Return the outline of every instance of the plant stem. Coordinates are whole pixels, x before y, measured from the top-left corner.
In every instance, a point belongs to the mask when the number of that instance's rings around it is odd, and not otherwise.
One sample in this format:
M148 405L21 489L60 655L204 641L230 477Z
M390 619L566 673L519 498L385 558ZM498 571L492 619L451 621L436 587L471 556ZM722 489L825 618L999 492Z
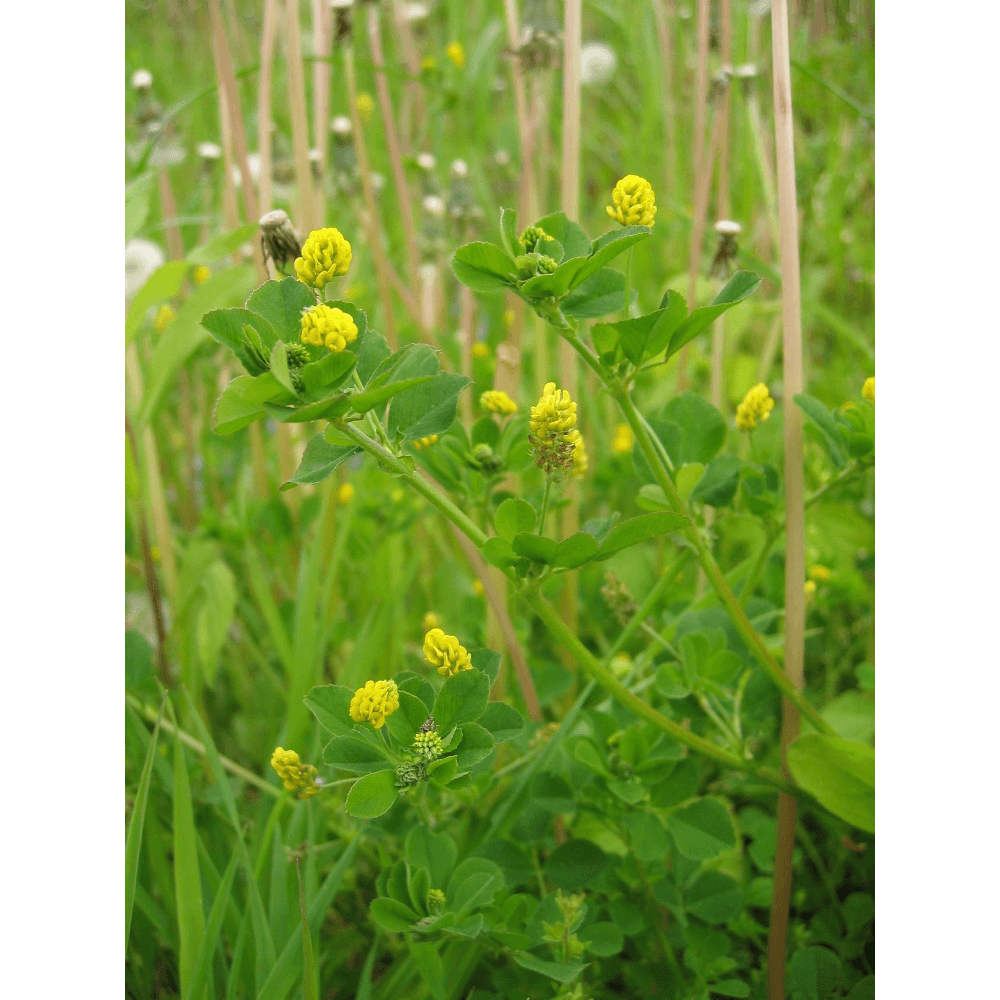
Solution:
M625 275L625 302L622 316L622 320L630 318L630 303L631 281L634 251L634 247L630 247L627 253Z
M546 477L542 503L537 534L544 535L544 527L549 505L552 481L552 475L547 473Z

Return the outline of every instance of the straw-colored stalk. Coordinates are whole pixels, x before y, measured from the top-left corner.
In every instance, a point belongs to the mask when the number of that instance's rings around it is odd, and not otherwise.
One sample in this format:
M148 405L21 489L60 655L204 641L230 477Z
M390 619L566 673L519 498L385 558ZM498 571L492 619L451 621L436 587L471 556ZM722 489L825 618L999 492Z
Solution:
M763 255L776 253L779 242L779 234L775 175L769 148L769 137L765 129L757 93L757 83L755 78L743 81L743 90L750 131L764 195L767 213L769 242L760 248ZM760 46L761 17L750 17L748 31L748 61L755 65Z
M329 135L331 67L330 63L332 22L328 0L313 0L313 13L312 20L316 60L313 64L313 148L319 152L318 171L320 180L315 189L315 217L317 226L322 226L326 218L326 198L322 179L325 175Z
M795 687L801 690L804 682L805 554L803 451L803 427L801 414L792 399L803 390L803 363L797 209L787 0L772 0L772 63L778 185L783 330L784 459L786 522L784 670ZM779 792L774 888L768 944L769 1000L784 1000L785 964L797 800ZM799 713L789 700L784 698L781 735L782 763L787 775L786 751L799 734Z
M708 93L709 23L709 0L697 0L697 60L694 116L694 134L692 168L695 179L699 176L698 172L702 164L705 144L705 121Z
M409 23L404 16L400 0L390 0L394 28L397 34L409 77L404 92L400 117L400 142L403 155L408 155L411 149L416 123L423 122L425 115L425 106L423 90L419 78L421 70L421 60Z
M409 190L402 164L400 147L386 71L381 35L379 4L369 3L367 7L369 45L374 71L381 118L386 140L392 176L398 199L408 265L409 286L416 289L419 258Z
M475 326L475 299L471 290L463 285L459 293L459 326L460 348L460 373L469 379L473 378L472 350ZM465 392L460 395L460 405L463 422L470 423L473 415L473 403L471 393Z
M271 95L276 37L279 18L278 13L278 0L265 0L260 51L260 67L258 79L258 153L260 157L259 202L264 212L271 211L272 157L272 108Z
M386 338L392 350L396 350L398 344L393 307L390 278L382 236L370 166L359 113L357 109L357 88L352 39L344 41L344 69L348 93L349 113L352 123L352 135L366 209L365 218L368 245L376 268L376 277L382 311L382 321Z
M295 168L296 190L296 220L302 228L303 234L320 225L322 221L316 218L316 207L313 189L312 167L309 158L309 133L304 70L301 43L301 32L299 0L285 0L286 39L289 74L288 100L291 121Z
M665 175L666 190L672 197L677 198L677 160L676 119L673 89L674 79L673 29L675 14L673 0L652 0L652 5L661 55L665 134L666 138Z
M580 54L582 9L581 0L566 0L564 27L563 81L562 170L561 208L569 219L576 220L579 216L581 102L580 85ZM569 390L574 398L579 398L577 351L565 340L560 338L560 373L562 387ZM563 537L571 537L579 528L579 501L577 484L570 478L564 492L570 503L561 511L561 529ZM563 595L562 607L564 620L573 632L577 632L577 577L571 574ZM567 650L565 654L567 663L573 661Z

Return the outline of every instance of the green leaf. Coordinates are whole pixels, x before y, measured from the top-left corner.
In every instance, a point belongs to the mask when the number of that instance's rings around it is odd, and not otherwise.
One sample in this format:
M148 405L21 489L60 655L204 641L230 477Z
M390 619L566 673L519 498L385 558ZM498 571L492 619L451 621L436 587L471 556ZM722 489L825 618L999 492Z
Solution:
M495 893L504 887L505 882L503 873L499 866L491 860L480 857L470 857L460 863L454 871L449 880L446 891L449 907L459 915L477 906L488 905Z
M179 953L178 962L182 994L188 996L198 950L204 935L204 912L195 823L187 767L180 738L176 735L174 752L173 821L174 828L173 849L175 891L179 937Z
M637 243L647 238L651 233L651 228L643 226L629 226L606 233L594 241L591 252L584 265L577 272L571 281L570 288L575 288L605 265Z
M231 904L232 884L240 857L240 850L237 846L232 852L230 860L220 881L194 965L186 997L194 997L202 995L213 954L218 946L224 917L228 908Z
M873 748L865 744L850 742L835 737L812 734L801 737L787 749L787 762L797 784L812 795L832 813L866 832L875 833L875 757Z
M335 736L325 747L323 753L324 761L327 765L353 773L366 774L392 768L392 764L388 758L388 752L380 749L373 743L354 735Z
M573 747L573 757L580 763L606 778L611 778L611 774L606 765L604 758L589 739L579 739Z
M517 225L517 214L515 210L501 207L500 224L501 236L504 247L509 255L513 258L521 254L523 250L518 238Z
M625 305L625 277L622 272L608 268L602 268L579 285L560 305L565 316L577 319L591 319L621 311ZM633 288L630 293L630 305L638 300L638 292Z
M271 372L283 388L293 396L298 396L297 392L292 382L288 365L286 347L284 341L277 341L272 349L269 361L269 367Z
M761 279L751 272L737 271L716 297L710 305L694 309L692 313L676 327L666 350L665 358L670 358L700 333L709 327L718 317L755 292L761 283Z
M536 515L533 507L525 501L517 498L509 498L500 504L496 512L494 522L497 535L509 542L513 541L515 535L524 532L533 532L536 522Z
M726 424L718 410L703 398L690 391L685 391L673 399L662 411L663 430L661 436L662 442L676 466L697 462L707 465L721 449L726 437Z
M734 499L740 480L740 472L743 464L742 460L732 455L725 454L717 456L712 460L690 496L711 506L718 507L727 505Z
M598 518L590 519L582 525L582 531L592 535L600 545L605 541L611 531L621 518L619 512L614 512L609 518Z
M668 819L668 827L681 854L690 859L699 861L711 859L735 846L736 840L731 818L722 803L715 799L702 798L671 814Z
M204 680L209 687L214 686L219 657L225 642L235 614L237 598L235 579L231 570L222 560L215 560L206 570L199 587L203 598L194 623L194 638Z
M687 463L677 470L675 477L675 483L678 493L685 502L688 500L704 475L707 467L701 463Z
M689 913L711 924L721 924L735 917L743 908L742 892L738 883L731 877L716 871L709 870L702 873L684 894L684 904Z
M494 741L489 732L480 725L473 723L466 723L458 727L463 736L456 755L459 772L468 770L488 757L494 751Z
M843 452L844 442L839 428L833 416L824 404L814 397L804 394L798 394L793 397L793 401L802 411L813 426L819 433L820 439L828 455L836 466L842 467L847 463Z
M445 733L464 723L476 721L485 709L488 701L490 683L486 674L475 668L460 672L446 679L436 698L432 712L440 732Z
M526 951L513 952L514 961L523 968L540 973L561 983L567 984L573 982L586 967L588 963L574 962L557 962L541 959Z
M358 358L357 367L357 372L362 384L367 385L377 368L392 355L387 341L383 335L368 328L364 336L360 338L360 346L355 346Z
M484 560L491 565L501 568L515 564L519 559L514 553L508 541L498 536L494 536L487 539L481 549Z
M304 365L301 371L304 389L306 393L312 394L338 387L348 378L357 361L356 355L347 350L337 353L329 353L321 360Z
M636 857L642 862L662 861L666 857L670 842L667 832L659 818L653 812L635 812L626 814L623 818Z
M587 887L604 872L610 862L604 852L589 840L571 839L556 848L546 861L543 867L544 873L554 885L565 890L579 890Z
M381 928L391 933L400 933L408 931L420 918L411 908L394 899L386 897L381 897L374 900L370 907L371 916Z
M592 559L597 555L599 548L597 541L591 534L580 531L559 542L551 559L551 563L554 567L573 568L579 567Z
M735 979L729 979L716 982L711 984L709 988L710 993L727 997L746 998L751 996L749 985L741 980Z
M457 859L457 850L454 840L447 834L434 832L422 826L413 826L407 835L405 843L405 857L410 866L425 868L430 874L432 888L445 889Z
M590 253L592 243L581 227L576 223L568 219L565 213L561 211L546 216L538 220L535 225L543 230L547 235L551 236L562 245L564 252L563 261L580 257L586 258Z
M872 975L866 977L855 985L847 996L846 1000L875 1000L875 977Z
M408 344L385 359L374 370L368 385L368 389L374 389L381 385L427 375L433 375L439 372L440 366L436 350L427 344Z
M189 267L184 262L172 261L163 265L151 274L145 283L136 293L129 305L125 326L125 340L126 346L131 342L140 329L147 312L151 307L174 297L179 294Z
M250 296L246 303L247 309L267 319L279 338L287 343L300 342L301 330L301 313L316 304L313 294L307 286L292 277L286 277L280 280L270 280L258 287Z
M412 746L415 735L428 718L429 712L424 703L416 696L408 692L398 691L399 708L386 718L386 727L394 738L399 742L401 746L408 749Z
M457 759L453 756L448 756L434 761L428 765L428 777L432 784L441 788L445 787L456 775L458 770L457 765Z
M436 376L430 375L424 375L385 384L373 389L351 395L351 408L359 413L365 413L403 392L431 381Z
M390 770L383 770L365 775L352 786L346 801L348 813L355 818L368 819L380 816L389 810L398 795L394 772Z
M524 720L518 711L505 703L493 701L489 703L477 722L488 731L497 744L513 738L523 731Z
M666 306L644 316L605 325L615 332L619 339L624 353L633 364L638 365L660 353L666 346L676 328L686 315L686 306L682 297L673 292L668 297Z
M615 923L608 921L600 921L591 924L580 930L579 937L586 945L589 952L600 957L610 957L620 953L624 945L624 935L622 931Z
M526 532L521 532L514 536L511 547L516 554L533 561L545 564L550 563L558 546L555 540L547 537Z
M601 562L621 550L634 546L659 535L682 529L690 523L686 516L666 511L646 514L625 520L612 528L595 558Z
M555 271L549 274L538 275L524 282L520 289L522 296L530 300L535 299L540 299L550 296L561 297L569 290L574 279L587 262L585 257L567 259L557 267Z
M332 684L313 687L304 698L304 702L324 729L336 736L346 736L351 734L355 724L350 717L349 707L354 693L349 688Z
M248 374L236 378L227 385L216 404L213 417L215 433L222 435L228 435L244 428L255 421L264 417L266 412L261 404L248 402L244 398L244 393L254 381Z
M874 697L862 691L852 690L841 693L824 706L820 713L824 720L829 723L837 735L848 741L872 744L875 732L875 706ZM810 731L808 721L803 719L803 730Z
M229 256L254 237L260 227L255 223L249 223L232 231L215 235L208 240L200 247L196 248L189 253L186 258L188 265L206 265L220 261Z
M126 243L137 234L145 223L149 213L154 174L150 172L138 177L125 186L125 239Z
M355 445L345 446L331 445L324 438L324 431L312 436L307 445L298 468L289 480L279 488L282 492L296 485L320 483L327 478L347 459L361 450Z
M334 392L326 398L309 404L293 407L280 406L267 402L263 404L265 411L276 420L282 423L305 423L320 419L334 419L343 415L350 409L350 395L345 392Z
M796 1000L825 1000L834 995L840 982L841 972L840 959L830 950L816 946L811 946L795 952L787 966L786 988Z
M460 247L453 256L451 264L453 272L459 281L474 291L486 293L500 291L511 286L516 276L516 270L513 260L502 250L493 244L484 242L473 242Z
M413 440L435 434L442 434L450 428L457 416L458 396L471 383L470 379L456 373L440 372L427 382L409 389L395 398L390 407L388 417L388 429L391 436L402 435L404 440Z
M294 402L296 397L283 387L272 372L268 371L263 374L252 379L243 391L243 399L247 404L288 403Z
M491 688L498 676L502 658L501 654L487 648L480 648L469 651L474 666L488 676Z
M208 312L201 320L202 324L216 341L234 352L250 375L259 375L267 370L267 359L278 338L274 329L265 318L243 308L229 308Z

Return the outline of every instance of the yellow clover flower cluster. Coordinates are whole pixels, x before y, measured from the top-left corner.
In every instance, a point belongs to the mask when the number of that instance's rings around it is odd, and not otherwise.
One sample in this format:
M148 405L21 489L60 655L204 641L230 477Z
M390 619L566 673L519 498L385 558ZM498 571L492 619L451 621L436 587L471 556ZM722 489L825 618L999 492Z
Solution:
M543 388L543 392L536 405L531 407L529 423L530 438L534 451L536 464L548 473L555 471L573 471L578 474L581 467L586 470L586 453L579 431L575 429L577 420L577 403L572 400L568 391L557 388L555 382L547 382Z
M634 445L634 435L631 427L627 424L618 424L615 429L615 433L612 443L612 449L615 454L626 454L632 452Z
M333 353L340 353L358 337L358 329L353 319L349 314L338 308L320 303L303 311L301 321L301 339L303 343L326 347Z
M613 204L606 207L608 215L623 226L641 225L650 227L654 225L656 212L655 197L652 187L647 180L639 176L630 174L620 179L613 189L611 197Z
M819 564L817 564L810 567L809 571L809 575L814 581L824 582L829 580L831 576L831 572L829 568Z
M278 747L274 750L271 760L271 766L282 780L285 789L291 791L299 790L299 799L307 799L318 792L320 786L316 783L317 769L314 765L304 764L295 751Z
M758 383L749 390L737 408L736 421L738 429L749 431L756 428L758 421L764 421L768 419L775 404L769 393L767 386L763 383Z
M453 41L447 45L445 52L447 56L455 66L461 69L465 64L465 56L463 47L458 41Z
M430 447L438 441L439 436L436 433L428 436L416 439L412 442L413 447L418 450L423 450Z
M353 498L355 492L353 485L349 482L345 482L338 487L337 494L338 503L342 506L347 506Z
M567 442L572 443L574 448L572 458L572 473L575 478L581 478L585 475L589 468L589 460L583 438L578 429L573 429L566 438Z
M162 334L174 320L176 316L174 309L168 304L163 304L159 309L155 318L154 327L157 333Z
M517 405L506 392L499 390L489 390L481 394L480 403L483 408L503 416L509 416L515 414L518 409Z
M294 261L294 266L298 279L308 286L321 290L333 277L346 274L352 259L351 245L338 229L331 227L315 230L310 233L302 247L302 255Z
M196 285L200 286L206 282L211 276L211 270L205 265L198 265L193 272L193 279Z
M424 639L423 650L426 661L437 668L437 672L443 676L453 676L462 671L472 669L471 657L465 647L461 645L457 637L445 633L438 627L427 632Z
M415 735L413 743L413 751L419 757L428 761L433 761L440 757L443 749L441 737L435 729L425 732L419 732Z
M862 396L874 404L875 400L875 380L874 375L866 379L863 385L862 392Z
M393 680L383 680L375 681L369 680L363 687L358 689L352 699L349 707L350 717L356 722L369 721L377 730L383 727L386 718L399 707L399 698L397 686Z
M478 340L477 342L472 345L471 353L474 358L484 358L489 356L489 349L487 344Z
M427 611L422 618L421 623L422 629L425 633L440 626L440 620L437 614L432 611Z
M375 103L370 93L366 92L360 92L357 97L355 103L359 116L363 122L367 124L372 120L375 110Z

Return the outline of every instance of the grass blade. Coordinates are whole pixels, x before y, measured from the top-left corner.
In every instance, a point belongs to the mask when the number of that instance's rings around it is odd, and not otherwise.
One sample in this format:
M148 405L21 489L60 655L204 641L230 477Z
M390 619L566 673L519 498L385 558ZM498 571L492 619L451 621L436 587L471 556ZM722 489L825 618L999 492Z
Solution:
M234 849L220 884L210 912L202 941L192 970L190 984L184 995L186 1000L191 1000L200 994L205 984L209 969L212 955L218 943L226 909L230 901L234 876L239 859L238 849Z
M189 781L182 743L175 733L173 805L174 839L174 869L179 939L179 964L182 994L197 999L190 991L197 951L204 935L204 912L200 871L197 853L197 841Z

